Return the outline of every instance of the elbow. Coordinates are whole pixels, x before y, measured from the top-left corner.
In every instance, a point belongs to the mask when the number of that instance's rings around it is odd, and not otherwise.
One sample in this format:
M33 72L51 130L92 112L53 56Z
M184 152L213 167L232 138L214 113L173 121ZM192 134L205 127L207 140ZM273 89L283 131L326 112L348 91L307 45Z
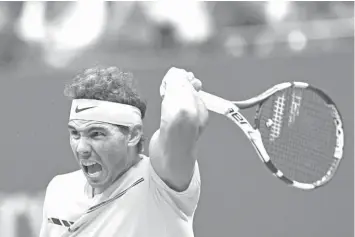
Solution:
M180 108L175 108L173 112L170 110L168 114L165 114L165 116L162 116L160 129L163 131L169 131L176 130L180 133L185 131L189 131L189 133L193 132L193 131L198 129L199 125L198 111L194 108L178 107Z
M198 126L199 120L199 114L198 109L192 106L191 107L187 106L185 107L181 107L177 110L175 115L173 119L173 121L180 124L180 123L185 124L194 125Z

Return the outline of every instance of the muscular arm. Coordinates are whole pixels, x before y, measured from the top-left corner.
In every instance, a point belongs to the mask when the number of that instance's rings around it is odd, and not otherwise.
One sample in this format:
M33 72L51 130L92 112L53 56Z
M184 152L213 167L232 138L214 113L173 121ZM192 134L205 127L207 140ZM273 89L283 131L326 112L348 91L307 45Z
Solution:
M196 160L196 144L201 133L207 121L208 113L206 108L198 96L197 92L192 84L186 78L186 72L182 70L174 73L177 75L169 81L166 85L165 95L161 107L161 120L160 127L153 136L150 143L149 151L153 168L163 181L171 188L177 191L184 191L188 186L192 177Z

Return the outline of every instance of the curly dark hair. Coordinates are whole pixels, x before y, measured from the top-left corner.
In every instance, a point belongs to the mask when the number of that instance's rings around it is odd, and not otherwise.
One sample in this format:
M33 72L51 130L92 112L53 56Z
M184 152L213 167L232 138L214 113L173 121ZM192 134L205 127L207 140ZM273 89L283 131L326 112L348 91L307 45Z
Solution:
M140 110L142 119L144 118L146 110L146 102L139 96L135 82L132 73L123 71L116 67L95 66L91 68L86 69L82 72L76 75L71 83L65 86L64 94L71 99L90 99L101 100L125 104L137 107ZM140 141L137 145L138 152L143 152L143 144L145 139L142 137ZM123 126L115 125L127 132L128 128Z

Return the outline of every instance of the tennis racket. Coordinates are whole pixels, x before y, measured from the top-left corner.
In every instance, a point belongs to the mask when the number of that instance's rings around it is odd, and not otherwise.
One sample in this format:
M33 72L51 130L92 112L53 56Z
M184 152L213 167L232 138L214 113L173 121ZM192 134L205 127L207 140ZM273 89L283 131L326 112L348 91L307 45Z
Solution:
M199 92L201 98L209 110L225 116L239 126L251 142L260 158L273 175L293 187L305 190L311 190L324 185L332 179L338 167L343 156L344 136L341 116L337 108L329 96L319 89L303 82L286 82L274 86L255 97L244 101L230 101L202 91ZM253 127L239 111L243 109L249 108L257 106Z

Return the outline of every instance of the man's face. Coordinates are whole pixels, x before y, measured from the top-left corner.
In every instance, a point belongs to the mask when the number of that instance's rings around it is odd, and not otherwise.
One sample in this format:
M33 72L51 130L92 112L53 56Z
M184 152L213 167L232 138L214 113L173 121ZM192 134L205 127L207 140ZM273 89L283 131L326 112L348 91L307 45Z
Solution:
M121 132L118 127L110 124L95 121L73 120L68 123L70 138L70 144L75 157L86 177L90 185L94 188L103 191L114 182L119 175L128 168L129 162L127 152L128 145L127 136Z

